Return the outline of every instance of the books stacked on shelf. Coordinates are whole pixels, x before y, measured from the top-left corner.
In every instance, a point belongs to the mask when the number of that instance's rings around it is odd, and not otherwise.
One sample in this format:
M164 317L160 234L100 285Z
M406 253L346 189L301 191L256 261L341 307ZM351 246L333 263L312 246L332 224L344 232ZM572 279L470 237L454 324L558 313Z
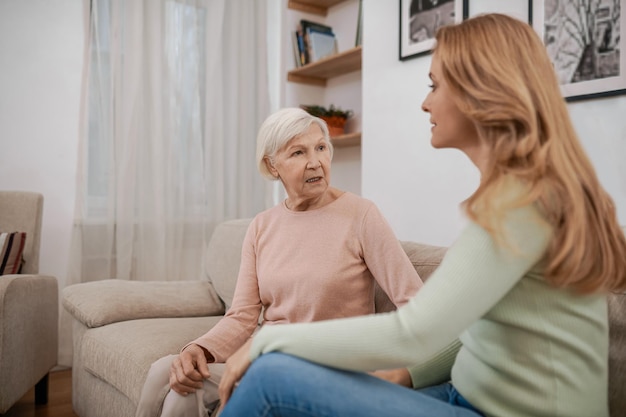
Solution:
M326 57L337 53L337 44L334 32L331 27L323 24L302 19L297 29L292 35L292 39L296 66L298 67L315 62Z

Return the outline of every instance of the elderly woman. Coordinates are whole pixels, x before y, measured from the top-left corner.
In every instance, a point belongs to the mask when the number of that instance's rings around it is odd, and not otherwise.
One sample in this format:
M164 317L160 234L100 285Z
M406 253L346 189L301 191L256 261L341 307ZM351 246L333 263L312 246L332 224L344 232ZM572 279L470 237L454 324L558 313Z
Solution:
M262 311L264 325L283 323L310 322L335 318L359 316L374 313L374 290L376 281L397 307L404 304L422 287L422 282L385 219L371 201L330 186L333 150L325 122L298 108L286 108L270 116L261 126L257 140L257 161L260 172L269 179L281 181L288 197L282 203L257 215L251 222L243 243L241 264L232 306L221 321L204 335L186 345L179 354L164 357L153 364L146 380L136 416L204 416L216 407L218 398L217 389L221 373L220 365L248 340L255 331ZM382 372L377 375L388 380L408 379L408 369L401 368L390 372Z

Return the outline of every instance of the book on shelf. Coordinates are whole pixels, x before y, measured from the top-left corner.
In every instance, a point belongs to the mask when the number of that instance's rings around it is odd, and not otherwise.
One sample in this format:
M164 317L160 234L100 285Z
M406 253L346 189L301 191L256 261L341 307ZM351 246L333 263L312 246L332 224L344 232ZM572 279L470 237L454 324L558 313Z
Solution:
M308 53L304 30L301 24L297 26L296 35L298 44L298 48L300 59L300 66L305 65L310 62L309 61Z
M323 58L333 55L337 53L337 45L335 35L321 32L318 32L308 28L309 53L311 62L315 62Z
M301 56L304 56L303 65L311 63L328 56L337 53L337 45L335 35L331 27L320 23L302 19L299 24L297 32L302 37L302 43L299 44Z
M309 28L311 28L319 32L333 34L333 32L332 27L316 22L310 21L305 19L301 19L300 24L305 32Z
M294 56L294 60L296 68L301 67L303 64L303 57L301 54L301 48L300 46L301 38L298 34L298 31L293 31L292 34L292 44Z

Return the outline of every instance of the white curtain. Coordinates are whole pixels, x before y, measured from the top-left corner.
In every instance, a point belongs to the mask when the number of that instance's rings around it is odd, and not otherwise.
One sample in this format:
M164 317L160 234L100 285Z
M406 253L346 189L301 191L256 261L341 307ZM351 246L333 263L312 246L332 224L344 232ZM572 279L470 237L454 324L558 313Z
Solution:
M224 219L253 216L271 203L271 186L258 173L255 162L256 131L269 112L265 0L86 0L88 27L88 47L86 53L75 216L68 284L112 278L136 280L203 280L203 250L213 226ZM62 311L60 365L71 365L71 329L69 316Z

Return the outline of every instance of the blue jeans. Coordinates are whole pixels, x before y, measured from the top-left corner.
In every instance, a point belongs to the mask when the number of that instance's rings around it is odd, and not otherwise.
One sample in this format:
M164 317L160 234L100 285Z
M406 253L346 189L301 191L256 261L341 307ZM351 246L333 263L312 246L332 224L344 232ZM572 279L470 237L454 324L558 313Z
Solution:
M482 415L457 392L451 384L444 384L417 391L381 380L366 373L350 372L322 366L288 355L279 353L271 353L262 356L253 363L228 402L220 417L306 417L382 417L386 416L403 417L431 417L435 416L478 417Z

